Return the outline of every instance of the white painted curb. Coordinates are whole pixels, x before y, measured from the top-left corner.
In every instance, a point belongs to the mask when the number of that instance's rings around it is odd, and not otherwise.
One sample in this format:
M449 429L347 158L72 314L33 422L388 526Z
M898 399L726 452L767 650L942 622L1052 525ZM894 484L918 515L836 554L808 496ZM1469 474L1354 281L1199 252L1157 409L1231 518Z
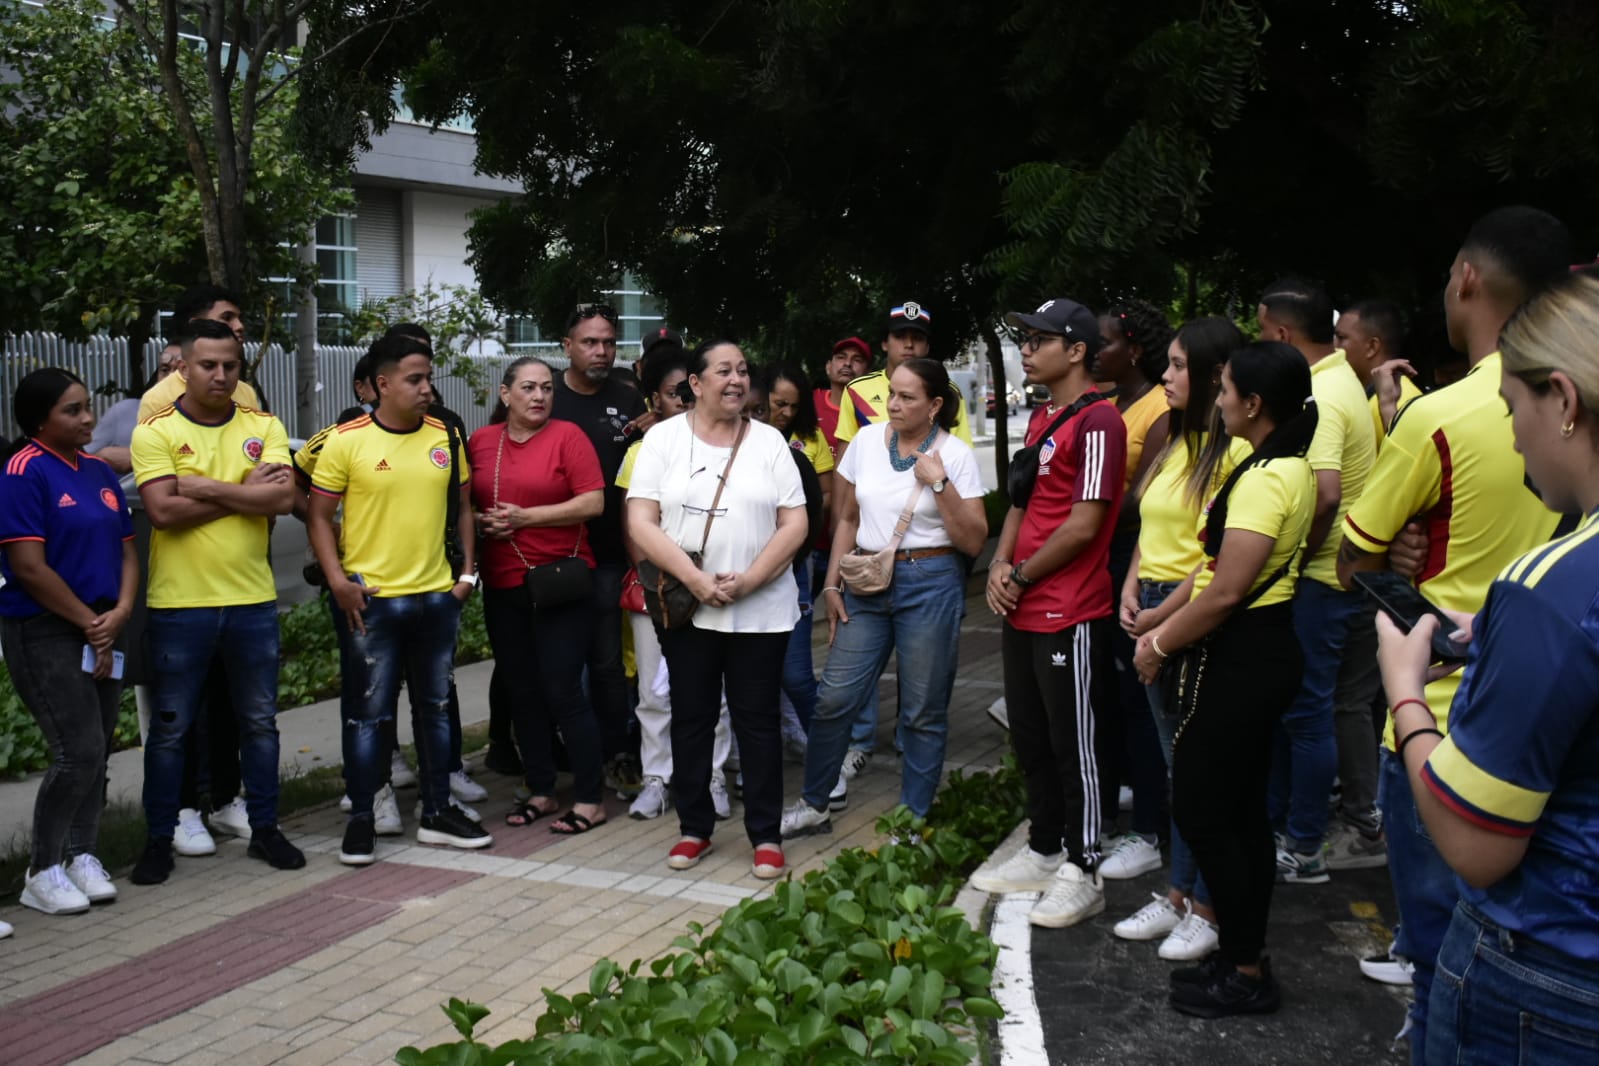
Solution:
M1031 927L1027 917L1039 897L1039 893L1017 893L1001 896L995 906L988 935L998 948L994 972L994 998L1005 1014L996 1026L996 1051L994 1062L999 1066L1048 1066L1040 1016L1034 992L1031 952ZM989 859L989 863L1003 861L1026 845L1029 823L1024 820ZM987 895L975 889L968 883L958 895L957 902L976 926Z

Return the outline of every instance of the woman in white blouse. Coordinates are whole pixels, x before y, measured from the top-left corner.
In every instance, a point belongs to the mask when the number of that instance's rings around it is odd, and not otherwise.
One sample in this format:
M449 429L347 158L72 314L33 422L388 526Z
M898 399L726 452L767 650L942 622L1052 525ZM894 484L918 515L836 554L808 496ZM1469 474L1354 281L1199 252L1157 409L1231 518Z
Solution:
M976 556L988 535L982 485L973 450L951 434L960 401L941 362L915 357L902 363L891 376L888 422L861 428L838 463L832 504L838 517L824 590L832 642L809 735L802 796L783 815L783 836L792 837L830 830L829 807L849 739L849 726L874 690L891 653L897 649L900 705L898 731L903 753L902 801L915 815L926 816L941 776L947 733L947 711L956 673L966 556ZM889 548L904 508L914 501L911 518L895 551L892 581L886 590L862 596L841 581L841 559L852 552L875 553Z
M715 816L710 790L713 736L724 692L741 758L746 830L754 847L754 874L770 880L785 869L779 829L783 801L777 689L789 635L800 614L788 570L807 533L803 487L783 436L773 428L741 417L751 375L743 353L729 341L702 344L691 356L689 382L697 400L692 412L659 424L645 436L630 481L627 524L638 552L691 590L700 604L687 625L664 631L661 643L670 676L674 781L682 838L669 852L668 865L677 870L692 867L709 851ZM698 567L688 553L703 550Z

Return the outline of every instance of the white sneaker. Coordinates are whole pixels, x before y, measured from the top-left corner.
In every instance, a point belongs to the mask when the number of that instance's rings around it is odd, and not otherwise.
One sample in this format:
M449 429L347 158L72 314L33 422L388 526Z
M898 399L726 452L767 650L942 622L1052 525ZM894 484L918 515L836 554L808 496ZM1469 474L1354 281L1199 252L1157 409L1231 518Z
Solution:
M464 768L450 773L450 787L452 795L456 798L467 803L475 803L485 801L489 795L487 789L473 781Z
M848 779L841 773L834 788L829 795L828 802L829 811L842 811L848 807Z
M841 764L841 774L845 781L850 781L867 769L872 753L851 747L846 753Z
M1118 807L1121 812L1130 812L1133 808L1134 800L1134 796L1132 788L1124 785L1119 787L1118 796Z
M1001 696L990 704L985 713L1001 728L1009 732L1008 707L1005 697Z
M1410 986L1413 981L1412 977L1414 966L1408 960L1394 956L1391 952L1380 955L1367 957L1360 960L1359 967L1363 975L1370 979L1386 984L1398 986Z
M731 818L731 805L725 781L722 776L713 773L709 785L715 816L719 820L726 820Z
M1181 923L1184 913L1171 903L1167 896L1152 892L1152 901L1130 916L1115 924L1113 931L1118 938L1136 941L1147 941L1165 937Z
M249 840L252 834L245 799L241 796L235 796L231 802L211 813L209 820L212 831L220 831L228 835Z
M46 914L72 914L90 910L90 900L68 877L63 865L57 864L35 874L29 871L19 901L23 905Z
M1158 869L1162 866L1162 858L1158 847L1136 833L1127 833L1118 838L1108 856L1099 864L1098 872L1105 879L1113 880L1130 879Z
M352 812L353 808L353 803L347 792L341 798L339 802L339 807L342 812L347 814Z
M397 789L416 787L418 783L417 776L406 761L402 752L397 749L393 753L391 759L391 779L390 784Z
M74 858L66 868L67 877L91 903L100 903L114 901L117 897L117 889L111 881L109 874L96 857L90 854L83 854Z
M0 939L10 938L14 932L14 928L7 922L0 920Z
M666 784L663 778L651 775L645 777L643 787L629 809L630 818L640 820L654 819L664 814L669 804Z
M1006 893L1028 891L1047 891L1053 884L1055 876L1065 860L1064 852L1045 857L1025 845L1017 853L991 869L980 869L971 879L971 886L980 891L992 893Z
M1219 933L1216 925L1193 911L1189 903L1187 913L1183 919L1161 944L1158 950L1159 958L1169 961L1196 961L1204 958L1219 949Z
M182 808L179 813L177 826L173 838L173 848L177 854L187 856L202 856L211 855L216 852L216 846L213 838L207 829L199 810L191 808Z
M1052 928L1068 927L1104 911L1105 905L1103 882L1098 874L1089 874L1068 860L1060 866L1052 885L1029 913L1028 920L1033 925Z
M780 828L780 834L785 840L820 833L830 833L832 829L829 811L818 811L801 797L783 812Z
M476 809L461 802L451 793L447 805L459 811L473 822L481 823L482 819L480 814ZM423 802L419 799L413 809L414 816L420 820L423 816Z
M374 831L377 836L394 836L403 834L403 823L395 794L392 785L385 785L375 794L373 803Z

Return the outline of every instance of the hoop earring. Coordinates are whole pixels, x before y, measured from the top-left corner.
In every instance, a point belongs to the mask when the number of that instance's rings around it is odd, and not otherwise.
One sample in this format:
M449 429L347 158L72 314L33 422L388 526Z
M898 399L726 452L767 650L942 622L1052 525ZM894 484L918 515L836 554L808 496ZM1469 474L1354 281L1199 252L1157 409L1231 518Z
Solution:
M1562 438L1567 438L1571 437L1575 430L1574 422L1568 422L1561 425L1559 432Z

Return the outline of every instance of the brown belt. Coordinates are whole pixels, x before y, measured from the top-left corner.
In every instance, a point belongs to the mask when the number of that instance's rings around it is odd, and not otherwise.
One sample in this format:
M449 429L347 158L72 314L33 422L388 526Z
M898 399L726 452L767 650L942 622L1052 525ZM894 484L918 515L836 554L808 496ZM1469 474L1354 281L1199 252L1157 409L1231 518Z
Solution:
M950 546L936 547L897 550L894 556L896 561L913 561L935 557L955 554L955 549Z

